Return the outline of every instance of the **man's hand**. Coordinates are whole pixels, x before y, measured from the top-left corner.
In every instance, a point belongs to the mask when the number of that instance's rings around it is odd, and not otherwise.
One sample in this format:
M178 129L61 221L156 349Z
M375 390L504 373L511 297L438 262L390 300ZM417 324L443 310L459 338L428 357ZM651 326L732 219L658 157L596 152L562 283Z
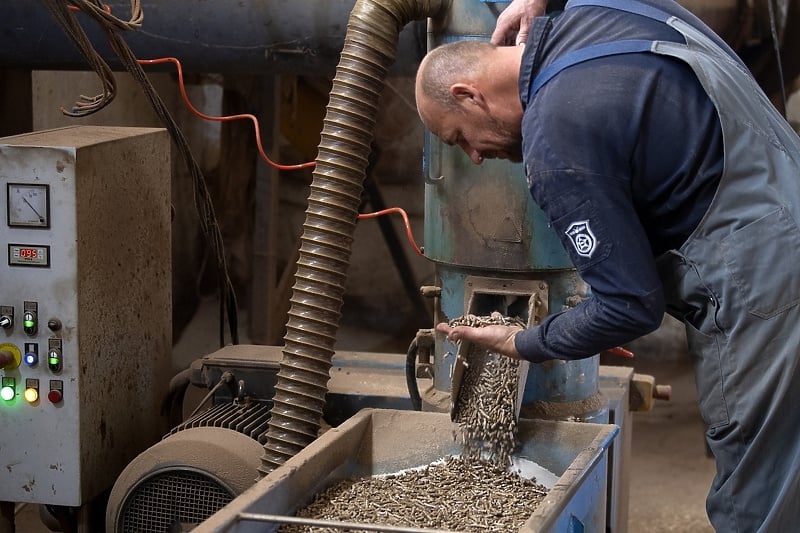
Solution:
M524 329L518 326L491 325L479 327L461 326L451 327L447 322L442 322L436 326L436 330L446 334L449 340L454 343L462 340L466 340L485 349L505 355L514 359L521 359L520 355L516 349L514 341L515 335Z
M495 29L491 38L492 43L497 45L526 44L529 29L535 17L543 15L545 12L547 0L514 0L498 17Z

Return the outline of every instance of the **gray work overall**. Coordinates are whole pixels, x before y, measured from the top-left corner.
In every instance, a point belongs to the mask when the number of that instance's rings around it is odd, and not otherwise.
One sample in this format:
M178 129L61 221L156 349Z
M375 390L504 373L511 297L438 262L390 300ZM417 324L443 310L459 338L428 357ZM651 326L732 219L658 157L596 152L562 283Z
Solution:
M590 5L623 10L665 22L684 36L687 44L633 40L595 45L566 54L544 69L534 81L533 93L562 69L588 59L622 53L647 51L679 58L691 66L718 111L724 140L724 171L715 197L701 222L681 248L656 259L667 299L668 312L685 322L690 353L694 366L701 414L707 426L706 439L716 460L717 472L707 499L707 510L713 526L719 532L800 531L800 374L797 369L800 346L800 234L796 220L800 220L800 139L782 119L749 74L708 37L684 21L649 6L626 0L578 0L567 3L567 9Z

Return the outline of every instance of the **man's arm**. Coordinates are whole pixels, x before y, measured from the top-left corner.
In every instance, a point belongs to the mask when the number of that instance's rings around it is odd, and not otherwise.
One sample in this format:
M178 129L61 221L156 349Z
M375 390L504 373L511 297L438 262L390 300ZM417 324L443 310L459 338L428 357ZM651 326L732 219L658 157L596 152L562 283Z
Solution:
M624 344L656 329L663 318L665 305L663 291L648 238L632 201L629 180L625 177L597 174L582 170L563 168L536 173L529 177L536 200L551 219L551 227L560 239L582 279L591 287L591 297L573 308L559 312L559 301L552 304L557 312L546 317L538 327L529 329L515 336L516 348L523 358L536 362L551 359L578 359Z

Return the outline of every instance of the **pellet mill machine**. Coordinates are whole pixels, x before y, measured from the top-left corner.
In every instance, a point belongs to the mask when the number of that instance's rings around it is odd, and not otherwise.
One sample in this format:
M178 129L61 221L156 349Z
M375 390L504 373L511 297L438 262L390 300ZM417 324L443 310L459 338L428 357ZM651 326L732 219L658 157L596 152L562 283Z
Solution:
M487 39L506 3L477 0L362 0L335 4L349 12L313 174L283 346L231 345L199 357L182 377L208 391L212 406L188 417L128 463L117 478L107 502L106 531L262 531L274 529L314 493L342 476L382 473L429 463L455 450L449 414L451 381L457 347L433 329L434 324L468 314L487 315L495 311L535 324L547 315L578 304L591 290L579 279L558 239L530 197L521 166L499 160L475 166L464 153L429 136L424 149L425 256L436 264L436 282L419 289L433 301L433 323L410 340L407 354L335 351L347 270L381 91L390 65L406 59L407 27L424 28L426 49L461 39ZM585 359L529 365L523 388L520 452L551 470L557 479L546 503L523 527L531 531L627 531L627 458L630 446L631 410L647 410L656 396L666 396L647 376L636 376L630 367L601 365L599 355ZM9 253L29 254L51 248L33 238L45 234L25 223L13 225L8 226L23 240L9 245ZM61 190L0 173L6 184L7 201L40 191L55 196ZM80 505L82 500L25 499L9 493L5 500ZM11 276L32 260L18 257L8 270ZM94 146L96 133L66 136L82 139L85 146ZM110 138L139 135L131 132L104 132ZM169 215L168 202L161 201L160 222ZM77 381L88 379L75 367L67 367ZM85 364L95 356L76 346ZM15 376L16 368L3 370L3 380ZM25 285L34 286L37 277L25 275ZM291 62L290 53L273 60ZM19 301L33 302L20 292Z
M297 503L345 471L344 464L358 464L362 473L435 459L452 446L449 410L451 377L457 348L432 328L420 330L405 355L334 351L351 245L379 100L387 70L395 59L400 32L412 21L427 23L427 48L460 39L488 39L503 5L478 1L414 0L358 0L352 10L328 105L308 201L284 346L231 345L196 361L191 380L214 390L213 407L190 418L132 462L120 475L109 498L106 528L110 531L143 531L181 524L208 531L255 530L279 525L281 517L265 525L264 516L290 514ZM436 264L436 283L420 289L434 301L434 323L468 314L487 315L495 311L536 324L547 314L578 303L589 294L541 212L532 203L520 166L504 162L488 162L478 168L461 152L430 137L425 140L425 256ZM629 447L631 368L601 368L598 355L584 360L531 365L525 381L522 412L537 427L523 432L536 454L560 457L550 465L559 476L575 469L574 462L588 450L595 452L577 468L582 474L565 483L548 512L529 523L529 530L562 530L566 527L625 531L627 518L625 458ZM337 427L319 437L322 424Z

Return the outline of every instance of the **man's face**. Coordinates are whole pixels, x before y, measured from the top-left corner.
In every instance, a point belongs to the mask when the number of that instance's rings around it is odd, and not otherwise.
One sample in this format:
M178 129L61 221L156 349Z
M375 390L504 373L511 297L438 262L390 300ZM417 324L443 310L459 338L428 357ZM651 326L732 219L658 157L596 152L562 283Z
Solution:
M462 106L457 110L448 110L423 98L421 102L418 98L420 116L430 131L448 145L461 147L475 164L480 164L486 159L505 159L515 162L522 162L520 123L508 124L493 116L484 109L476 106Z

